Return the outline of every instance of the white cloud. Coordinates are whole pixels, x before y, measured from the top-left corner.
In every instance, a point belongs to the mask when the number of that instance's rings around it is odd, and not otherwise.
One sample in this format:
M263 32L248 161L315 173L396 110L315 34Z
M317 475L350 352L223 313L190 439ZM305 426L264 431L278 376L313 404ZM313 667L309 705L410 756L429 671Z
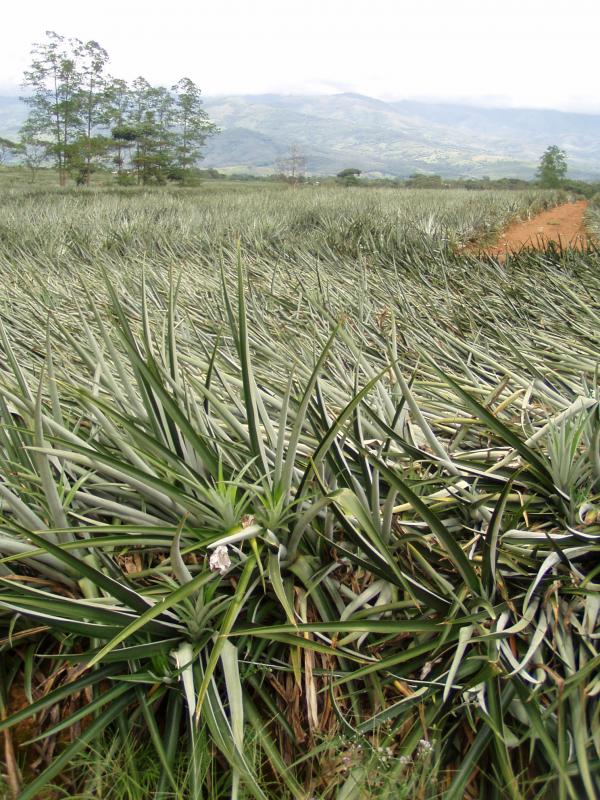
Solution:
M110 0L86 7L80 0L31 0L26 4L11 4L3 10L0 37L0 89L10 90L20 83L32 42L42 40L47 29L84 39L95 38L110 52L112 73L129 78L142 74L151 81L169 84L187 74L208 94L269 92L320 93L351 90L384 98L431 97L453 100L487 99L487 103L588 110L600 110L600 93L597 89L596 40L600 19L600 4L595 0L317 0L226 0L204 3L176 0L149 8L149 3Z

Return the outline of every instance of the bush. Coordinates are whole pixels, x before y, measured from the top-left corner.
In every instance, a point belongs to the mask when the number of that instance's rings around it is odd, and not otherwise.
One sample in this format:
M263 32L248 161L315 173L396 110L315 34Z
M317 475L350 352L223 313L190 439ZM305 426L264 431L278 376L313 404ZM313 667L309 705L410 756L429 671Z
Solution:
M119 186L133 186L137 185L137 181L136 177L132 174L127 172L121 172L116 176L116 181Z

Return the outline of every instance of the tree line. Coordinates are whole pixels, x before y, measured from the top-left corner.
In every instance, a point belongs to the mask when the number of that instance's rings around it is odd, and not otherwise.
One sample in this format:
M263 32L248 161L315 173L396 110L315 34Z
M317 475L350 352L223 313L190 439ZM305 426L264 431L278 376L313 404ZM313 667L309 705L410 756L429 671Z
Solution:
M49 30L44 42L33 44L31 64L24 74L24 85L29 91L23 99L29 108L28 117L20 132L20 142L14 143L4 140L4 150L20 155L25 165L34 168L50 161L55 165L61 187L71 176L79 184L89 184L93 171L110 166L121 183L165 183L167 179L184 181L201 158L206 138L218 131L203 108L200 88L186 76L171 87L152 86L143 76L129 82L109 75L109 54L98 42L67 38Z

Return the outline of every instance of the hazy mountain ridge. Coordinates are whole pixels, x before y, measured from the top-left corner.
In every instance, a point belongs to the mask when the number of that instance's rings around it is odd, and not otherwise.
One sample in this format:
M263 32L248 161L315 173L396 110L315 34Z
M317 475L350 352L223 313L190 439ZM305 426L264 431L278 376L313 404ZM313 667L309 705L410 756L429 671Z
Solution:
M271 144L270 151L285 154L292 142L297 143L306 155L310 171L331 173L348 166L355 166L371 174L407 175L415 171L436 172L448 177L463 175L517 176L532 177L541 154L549 144L557 144L567 150L571 176L576 177L600 178L600 116L546 110L483 108L465 105L408 101L388 102L355 94L339 94L327 96L255 95L206 98L205 105L212 118L227 132L236 131L240 141L246 137L243 131L262 134ZM260 158L236 158L239 151L224 153L216 138L207 147L205 165L221 168L234 167L251 171L271 169L273 165Z
M277 159L286 155L292 143L297 144L306 156L309 172L329 175L351 165L371 175L405 176L416 171L437 173L447 177L488 175L492 177L513 176L531 178L541 154L550 143L565 148L569 159L569 174L573 177L600 178L600 115L530 109L487 108L457 104L419 102L407 100L387 102L354 93L316 96L265 94L205 98L205 106L210 116L223 130L209 141L203 166L240 171L265 173L275 170ZM0 97L0 135L15 136L26 114L26 107L15 97Z

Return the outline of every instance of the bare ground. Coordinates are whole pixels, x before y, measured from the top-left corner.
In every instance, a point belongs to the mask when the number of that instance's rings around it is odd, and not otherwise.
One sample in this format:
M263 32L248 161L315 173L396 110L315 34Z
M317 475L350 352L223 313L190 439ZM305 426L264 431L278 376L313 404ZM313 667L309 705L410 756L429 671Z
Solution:
M583 249L587 247L588 240L585 230L584 217L588 202L584 200L573 203L566 203L540 213L529 220L512 224L501 233L495 244L487 247L479 248L478 252L498 258L503 259L509 254L526 248L543 249L552 241L563 247L570 247L576 249Z

